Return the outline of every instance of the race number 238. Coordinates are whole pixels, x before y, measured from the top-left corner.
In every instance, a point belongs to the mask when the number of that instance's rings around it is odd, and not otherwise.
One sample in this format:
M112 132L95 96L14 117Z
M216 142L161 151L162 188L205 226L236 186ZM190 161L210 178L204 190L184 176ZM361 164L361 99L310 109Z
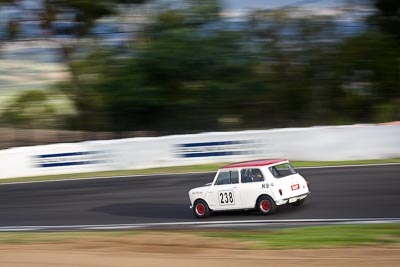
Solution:
M218 194L219 200L219 204L222 205L234 205L234 196L233 191L219 191Z

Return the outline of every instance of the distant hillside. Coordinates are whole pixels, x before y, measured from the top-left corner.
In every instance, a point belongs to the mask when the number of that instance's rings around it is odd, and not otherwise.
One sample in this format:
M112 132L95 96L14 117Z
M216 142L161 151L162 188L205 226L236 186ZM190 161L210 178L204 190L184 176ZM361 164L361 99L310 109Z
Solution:
M0 63L0 96L13 95L21 90L38 89L45 89L58 81L66 79L68 75L59 59L54 45L43 42L19 42L15 43L10 43L4 46L1 52Z

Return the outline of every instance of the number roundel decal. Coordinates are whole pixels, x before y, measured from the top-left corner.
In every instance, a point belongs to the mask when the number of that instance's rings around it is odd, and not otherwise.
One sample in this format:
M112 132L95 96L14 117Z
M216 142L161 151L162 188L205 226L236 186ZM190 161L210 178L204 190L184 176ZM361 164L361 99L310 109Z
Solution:
M233 191L226 190L228 191L219 191L218 194L219 201L219 205L234 205L234 195Z

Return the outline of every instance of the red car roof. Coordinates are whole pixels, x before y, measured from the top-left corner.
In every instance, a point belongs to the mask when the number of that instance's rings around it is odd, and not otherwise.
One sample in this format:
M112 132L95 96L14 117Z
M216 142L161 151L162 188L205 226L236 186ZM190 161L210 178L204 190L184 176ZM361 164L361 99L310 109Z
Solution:
M264 166L271 165L277 163L287 161L286 159L263 159L261 160L256 160L240 162L227 165L222 167L223 168L236 168L245 167Z

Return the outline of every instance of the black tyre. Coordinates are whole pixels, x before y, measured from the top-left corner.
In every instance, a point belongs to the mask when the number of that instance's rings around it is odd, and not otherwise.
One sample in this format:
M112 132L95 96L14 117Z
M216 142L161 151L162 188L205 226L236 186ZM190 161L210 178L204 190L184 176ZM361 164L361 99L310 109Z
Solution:
M268 215L274 213L276 209L276 205L272 198L268 196L262 196L258 199L257 203L257 207L260 212L265 215Z
M296 201L297 202L292 203L293 206L300 206L304 204L305 200L305 198L301 199Z
M210 215L210 211L207 204L204 200L196 200L193 207L193 211L196 217L199 218L205 218L209 216Z

